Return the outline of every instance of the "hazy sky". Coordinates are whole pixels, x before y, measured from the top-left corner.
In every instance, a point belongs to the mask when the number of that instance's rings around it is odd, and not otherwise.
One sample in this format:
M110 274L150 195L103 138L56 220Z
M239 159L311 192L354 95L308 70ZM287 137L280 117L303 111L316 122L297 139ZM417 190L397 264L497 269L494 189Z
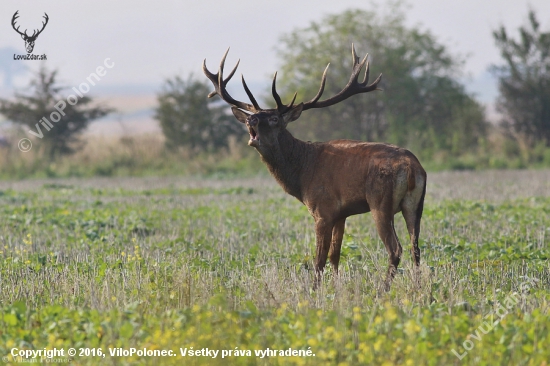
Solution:
M231 45L229 65L241 58L240 69L251 83L269 82L269 76L276 70L277 62L274 47L280 35L320 19L326 14L335 13L351 8L372 9L371 3L366 1L336 0L281 0L277 1L251 0L216 1L161 1L113 0L77 1L72 0L42 1L2 0L0 16L0 48L11 47L24 54L24 42L11 28L11 17L19 9L18 24L24 29L39 28L44 11L49 15L49 23L36 42L34 54L47 54L49 67L59 68L62 80L67 84L78 85L108 57L116 64L99 82L105 87L127 84L158 86L164 79L178 73L184 75L192 71L200 75L201 61L206 57L210 66L215 69L225 49ZM420 24L437 36L439 41L450 47L452 52L468 56L466 70L472 77L469 88L477 91L483 100L492 92L487 87L487 66L500 60L490 32L502 23L512 30L525 23L529 5L538 12L543 29L550 29L550 0L446 0L419 0L409 3L411 7L407 14L407 22L412 25ZM38 68L39 61L25 61L32 68ZM374 55L377 50L360 50ZM384 1L379 1L380 9L384 10Z

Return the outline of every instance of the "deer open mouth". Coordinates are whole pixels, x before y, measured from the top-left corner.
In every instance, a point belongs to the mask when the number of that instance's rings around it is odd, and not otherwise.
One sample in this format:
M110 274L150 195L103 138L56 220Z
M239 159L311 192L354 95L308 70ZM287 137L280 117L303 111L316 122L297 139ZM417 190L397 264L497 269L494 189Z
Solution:
M248 144L250 146L256 147L260 145L260 141L259 132L254 129L254 127L250 126L248 126L249 133L250 137Z

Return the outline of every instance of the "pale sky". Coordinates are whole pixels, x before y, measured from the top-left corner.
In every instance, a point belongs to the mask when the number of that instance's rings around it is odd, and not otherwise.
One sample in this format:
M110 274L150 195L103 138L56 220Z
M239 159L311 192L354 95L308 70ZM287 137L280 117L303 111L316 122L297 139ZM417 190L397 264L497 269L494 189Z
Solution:
M101 80L100 85L113 87L128 84L139 85L160 86L165 78L178 74L185 76L194 71L200 78L202 60L207 57L209 66L215 69L226 48L231 46L228 66L241 59L240 70L251 84L268 84L277 64L274 47L280 35L322 19L323 15L341 12L350 8L372 9L370 2L346 0L300 0L166 1L110 0L78 1L70 0L42 1L2 0L0 16L0 49L10 47L24 55L24 42L11 27L11 17L19 9L18 25L29 30L40 27L44 11L49 15L49 23L36 42L34 54L47 54L47 67L60 69L61 79L68 85L78 85L108 57L116 64ZM519 25L525 24L529 6L536 10L543 29L550 30L550 0L418 0L409 2L411 7L407 14L407 22L412 25L418 24L430 31L455 54L468 55L465 71L472 77L467 83L469 90L477 92L483 101L493 97L496 89L486 75L489 64L501 62L490 32L503 23L514 35ZM40 65L39 61L25 61L34 70ZM24 79L15 79L16 85L24 85ZM377 50L360 50L374 55ZM385 1L378 1L382 10Z

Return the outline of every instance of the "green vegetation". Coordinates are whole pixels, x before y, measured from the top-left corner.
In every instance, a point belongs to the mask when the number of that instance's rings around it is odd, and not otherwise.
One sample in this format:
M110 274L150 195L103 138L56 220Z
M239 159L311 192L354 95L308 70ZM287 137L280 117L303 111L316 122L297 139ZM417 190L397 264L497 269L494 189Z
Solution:
M166 140L167 149L173 150L179 147L187 147L197 151L212 151L228 145L229 136L241 136L243 129L240 123L226 113L227 107L219 104L219 99L206 99L211 90L204 80L199 81L191 74L186 80L176 77L166 81L161 92L158 96L158 106L156 110L155 118L159 123Z
M173 349L179 356L162 358L116 357L75 357L76 364L228 364L441 365L446 364L493 365L497 358L501 365L541 365L550 358L550 262L550 207L548 172L431 174L421 236L422 272L418 285L412 276L410 255L406 249L402 268L389 293L381 292L387 257L369 214L349 219L343 246L340 278L333 280L329 268L322 289L312 293L314 242L313 223L306 209L268 179L210 180L145 179L27 182L17 190L0 187L0 355L7 355L12 347L23 349L101 347L106 354L109 347L160 349ZM181 358L179 348L230 350L301 349L311 349L315 357L269 357L262 359L251 356ZM476 329L512 295L519 300L495 327L475 340ZM404 226L399 216L396 230L408 249ZM451 349L462 355L467 339L474 345L460 362Z

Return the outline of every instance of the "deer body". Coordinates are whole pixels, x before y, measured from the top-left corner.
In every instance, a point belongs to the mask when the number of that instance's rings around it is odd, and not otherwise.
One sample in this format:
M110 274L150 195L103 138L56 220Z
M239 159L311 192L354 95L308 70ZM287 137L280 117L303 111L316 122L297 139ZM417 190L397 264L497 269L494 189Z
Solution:
M411 233L419 233L420 215L418 205L423 199L426 180L426 173L414 155L407 150L388 144L343 140L315 143L309 143L296 139L286 130L278 135L278 148L271 148L268 153L259 152L270 172L285 191L295 197L305 205L315 220L317 237L316 270L322 272L329 254L333 270L337 273L345 221L347 217L372 211L381 237L389 252L392 278L401 258L402 248L393 228L393 215L402 211ZM416 265L420 258L417 240L413 240L413 254Z
M294 100L288 105L282 104L275 88L276 73L274 78L272 90L278 109L261 109L243 80L245 90L252 101L252 105L234 100L225 89L225 85L234 74L236 66L225 81L222 74L225 56L222 60L218 74L212 74L203 65L203 70L213 83L216 89L210 96L217 94L231 105L234 116L247 127L250 135L249 145L255 147L270 172L286 192L301 201L308 209L315 221L316 241L316 252L315 265L317 286L320 280L328 257L337 275L346 217L371 211L374 218L378 232L389 254L389 264L386 280L386 290L390 285L401 257L402 248L394 229L394 215L400 211L404 215L412 246L411 250L416 268L420 263L420 252L418 242L427 175L418 160L410 151L390 144L342 140L310 143L294 138L286 128L289 123L299 118L303 110L330 106L355 94L375 90L380 77L372 84L368 85L368 63L363 83L357 81L358 74L366 62L366 58L360 63L352 47L354 63L350 82L338 95L318 103L324 88L326 73L325 69L319 93L311 101L294 106Z

